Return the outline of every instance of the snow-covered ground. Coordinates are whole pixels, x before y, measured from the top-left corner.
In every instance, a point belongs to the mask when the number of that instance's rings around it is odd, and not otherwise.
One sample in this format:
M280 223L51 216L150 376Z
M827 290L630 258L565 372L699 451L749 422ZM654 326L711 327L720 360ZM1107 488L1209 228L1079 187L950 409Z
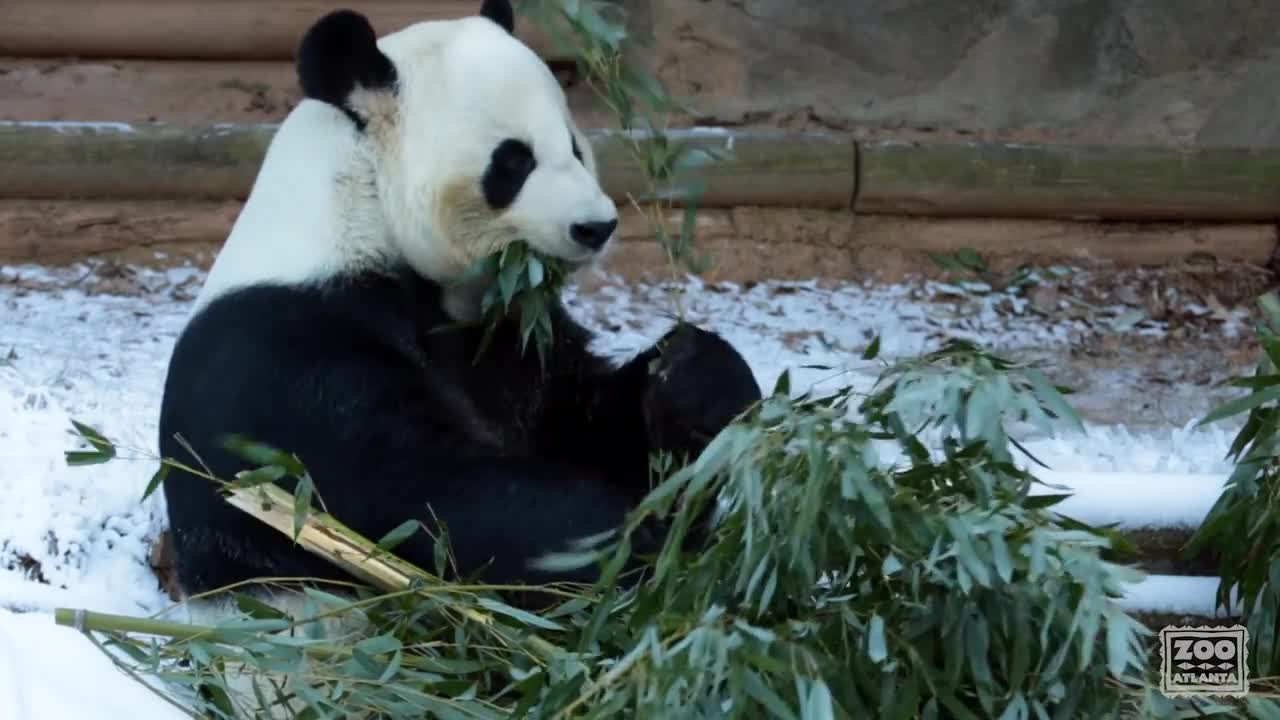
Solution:
M141 272L129 281L150 291L123 296L86 292L89 283L52 282L50 272L36 267L0 268L0 718L130 717L136 719L179 717L173 708L122 677L86 638L51 623L52 608L68 607L134 615L154 614L169 605L147 563L149 544L164 524L159 495L140 503L141 493L155 469L156 417L167 356L187 313L195 271ZM1070 321L1052 322L1030 314L996 312L996 303L1010 298L990 297L960 312L907 286L764 284L745 289L689 283L681 297L687 318L718 331L745 353L766 390L790 367L793 389L823 380L866 387L874 380L875 366L857 358L876 333L882 336L882 354L892 357L918 354L948 336L967 337L1008 352L1065 353L1074 332ZM1088 424L1086 437L1070 436L1033 442L1030 450L1054 469L1052 480L1086 489L1069 509L1084 520L1143 524L1193 523L1212 502L1229 467L1224 458L1232 428L1173 425L1151 428ZM667 327L674 304L668 287L606 288L587 295L570 294L571 305L586 323L601 333L600 349L621 356L647 345ZM1214 580L1153 578L1129 597L1133 607L1211 615ZM73 448L71 419L89 423L117 442L130 458L90 467L67 467L62 452ZM848 369L835 381L830 370L801 370L808 363ZM1149 503L1151 487L1158 487L1163 503ZM1133 332L1160 332L1158 327L1143 327Z

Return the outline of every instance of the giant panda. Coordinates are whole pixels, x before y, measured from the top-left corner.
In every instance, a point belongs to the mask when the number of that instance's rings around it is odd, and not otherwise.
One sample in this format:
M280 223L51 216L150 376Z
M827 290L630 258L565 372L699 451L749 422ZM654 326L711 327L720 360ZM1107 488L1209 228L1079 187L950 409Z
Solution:
M503 325L475 362L482 329L474 325L484 288L465 273L475 261L518 240L578 268L593 263L608 247L618 224L618 210L599 184L591 145L571 117L565 96L548 66L513 34L514 11L507 0L484 0L475 16L418 23L379 38L361 13L339 9L317 20L301 40L295 64L304 98L278 127L249 195L174 345L164 384L159 426L160 454L228 480L251 465L224 447L223 438L235 434L296 454L306 466L326 509L364 536L377 539L410 518L447 527L457 574L500 585L594 580L595 567L553 573L529 561L616 526L650 489L650 455L659 450L689 457L762 396L746 360L719 335L683 322L627 362L615 363L588 350L593 336L559 305L551 309L555 342L543 365L536 352L522 352L514 323ZM162 483L181 594L188 596L263 577L352 578L223 500L213 482L174 468ZM395 550L419 566L433 568L433 539L420 531Z

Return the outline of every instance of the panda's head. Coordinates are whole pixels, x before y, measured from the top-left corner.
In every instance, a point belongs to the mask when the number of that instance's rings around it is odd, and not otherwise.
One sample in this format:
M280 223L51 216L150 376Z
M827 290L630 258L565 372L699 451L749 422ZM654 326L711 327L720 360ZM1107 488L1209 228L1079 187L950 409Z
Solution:
M425 276L444 282L458 278L474 261L519 239L548 255L579 265L599 255L617 226L617 208L599 184L590 144L575 124L562 89L544 61L513 35L514 14L509 0L484 0L477 16L419 23L378 39L365 16L343 9L322 17L303 36L296 64L304 96L338 111L353 128L353 149L376 196L390 249Z

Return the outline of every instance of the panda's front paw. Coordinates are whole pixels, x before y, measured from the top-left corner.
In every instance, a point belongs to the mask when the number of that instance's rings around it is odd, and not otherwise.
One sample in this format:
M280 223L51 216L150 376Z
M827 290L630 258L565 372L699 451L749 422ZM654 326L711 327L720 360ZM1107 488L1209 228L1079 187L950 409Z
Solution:
M695 456L717 434L763 397L749 365L730 344L718 335L689 324L681 323L671 330L655 347L654 358L650 363L647 389L644 400L644 412L651 443L655 448Z

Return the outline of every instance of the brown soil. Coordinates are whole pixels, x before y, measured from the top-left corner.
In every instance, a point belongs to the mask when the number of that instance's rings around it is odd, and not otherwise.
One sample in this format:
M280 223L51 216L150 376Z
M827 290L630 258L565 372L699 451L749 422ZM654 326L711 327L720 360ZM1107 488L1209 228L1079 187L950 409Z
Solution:
M712 261L706 279L741 282L811 278L899 280L912 275L938 273L933 256L971 249L982 255L992 271L1002 272L1026 265L1070 264L1086 267L1158 266L1189 261L1237 268L1225 276L1252 277L1247 269L1265 266L1276 246L1276 226L1257 224L1216 225L1164 223L1155 224L882 216L855 216L843 211L790 208L739 207L699 212L695 241L696 251ZM123 259L148 265L197 264L205 268L233 223L241 205L235 201L29 201L0 199L0 261L57 264L92 257ZM632 281L668 275L669 263L648 219L623 207L621 237L606 261L606 269ZM678 234L681 217L678 212L667 218L668 230Z

